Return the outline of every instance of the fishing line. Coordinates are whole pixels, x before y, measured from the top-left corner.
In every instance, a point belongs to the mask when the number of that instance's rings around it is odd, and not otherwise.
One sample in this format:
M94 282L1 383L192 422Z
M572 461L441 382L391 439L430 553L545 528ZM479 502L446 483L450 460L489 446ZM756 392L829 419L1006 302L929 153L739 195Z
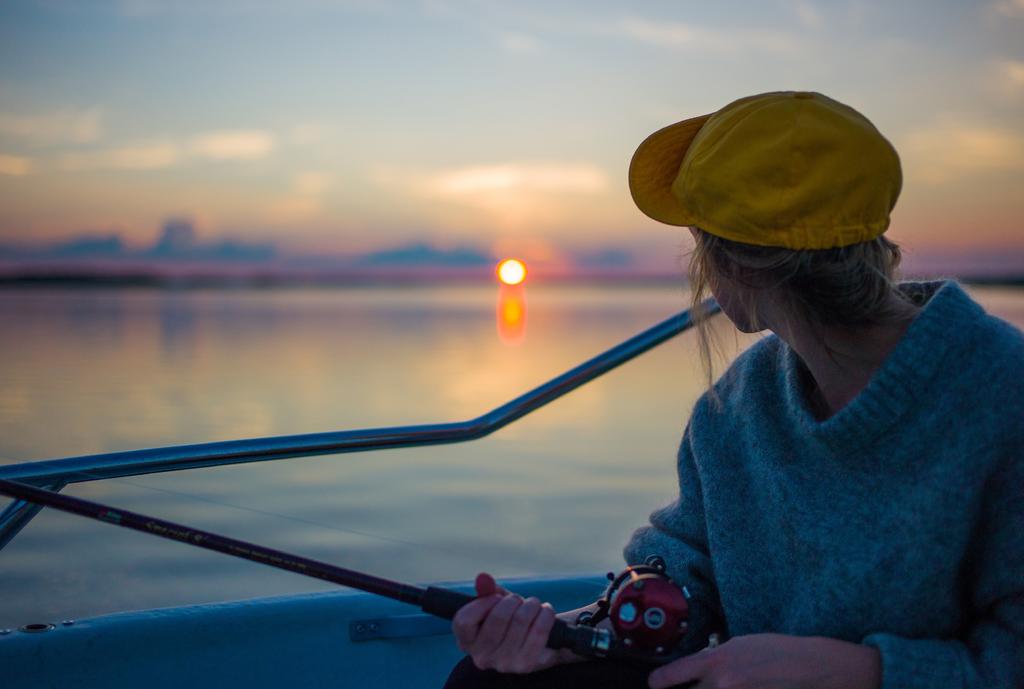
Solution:
M421 543L413 542L354 529L349 529L312 520L302 517L284 514L223 501L195 494L165 488L161 488L120 478L102 480L111 480L128 485L220 506L314 526L334 531L400 545L441 551L444 547L436 547ZM463 556L455 551L449 552L453 555Z
M416 606L428 614L450 620L465 605L475 600L474 596L435 586L423 588L367 574L176 523L0 478L0 492L15 498L95 520L199 547L364 591ZM671 649L659 648L653 653L636 647L627 639L620 642L606 629L599 629L582 624L572 625L556 618L547 641L548 647L555 649L566 648L584 656L619 659L650 665L661 665L682 656L683 648Z
M157 487L121 478L105 478L80 471L76 475L99 481L113 481L124 484L220 506L314 526L329 530L347 534L360 536L392 544L412 547L446 555L470 562L471 554L442 545L433 545L404 540L362 531L340 527L296 516L288 515L223 501L199 495L171 489ZM594 589L601 592L606 586L602 583L596 583L593 579L576 576L559 577L564 580L578 583Z

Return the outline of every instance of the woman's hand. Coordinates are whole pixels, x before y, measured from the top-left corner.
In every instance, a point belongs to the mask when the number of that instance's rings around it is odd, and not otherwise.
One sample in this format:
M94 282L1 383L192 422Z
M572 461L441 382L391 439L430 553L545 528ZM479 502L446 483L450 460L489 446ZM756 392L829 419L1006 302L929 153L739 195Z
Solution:
M657 689L687 683L695 689L751 689L755 688L793 689L878 689L881 677L880 658L877 649L831 638L790 636L778 634L754 634L734 638L721 645L672 662L652 672L649 678L650 688Z
M477 599L462 607L453 619L453 631L460 649L472 657L475 667L483 670L492 669L505 673L529 673L550 667L561 662L561 653L546 647L546 641L555 620L555 614L551 606L534 598L524 599L501 588L489 574L481 573L476 578Z

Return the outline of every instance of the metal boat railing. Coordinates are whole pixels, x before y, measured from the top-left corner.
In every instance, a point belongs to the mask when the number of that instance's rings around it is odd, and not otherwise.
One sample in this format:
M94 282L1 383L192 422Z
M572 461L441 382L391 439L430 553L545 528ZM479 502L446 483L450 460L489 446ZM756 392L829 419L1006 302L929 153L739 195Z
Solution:
M56 491L71 483L188 469L300 457L461 442L486 436L683 332L695 323L689 309L659 323L522 395L476 418L461 422L341 431L216 442L92 455L0 466L0 478L19 481ZM16 499L0 515L0 548L4 547L40 510L36 505ZM712 299L701 304L710 317L721 309Z

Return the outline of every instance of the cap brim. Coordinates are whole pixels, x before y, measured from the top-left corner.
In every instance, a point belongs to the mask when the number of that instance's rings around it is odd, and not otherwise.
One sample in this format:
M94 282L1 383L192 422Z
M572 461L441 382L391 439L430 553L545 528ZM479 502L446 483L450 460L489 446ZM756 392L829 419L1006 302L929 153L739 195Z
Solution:
M648 136L638 147L631 160L628 176L629 186L634 202L643 213L657 221L672 225L692 225L696 222L672 194L672 186L679 172L684 156L704 123L711 117L713 113L688 119L665 127Z

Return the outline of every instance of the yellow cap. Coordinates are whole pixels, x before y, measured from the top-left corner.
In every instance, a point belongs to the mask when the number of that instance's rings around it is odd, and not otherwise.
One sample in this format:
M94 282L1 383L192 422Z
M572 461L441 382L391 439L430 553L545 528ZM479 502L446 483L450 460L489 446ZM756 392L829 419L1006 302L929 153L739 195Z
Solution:
M647 216L667 224L697 226L712 234L742 243L798 249L827 249L870 240L885 232L902 185L900 161L894 148L865 117L852 108L816 92L772 92L739 99L711 114L684 120L653 133L639 145L629 167L629 185L635 203Z

